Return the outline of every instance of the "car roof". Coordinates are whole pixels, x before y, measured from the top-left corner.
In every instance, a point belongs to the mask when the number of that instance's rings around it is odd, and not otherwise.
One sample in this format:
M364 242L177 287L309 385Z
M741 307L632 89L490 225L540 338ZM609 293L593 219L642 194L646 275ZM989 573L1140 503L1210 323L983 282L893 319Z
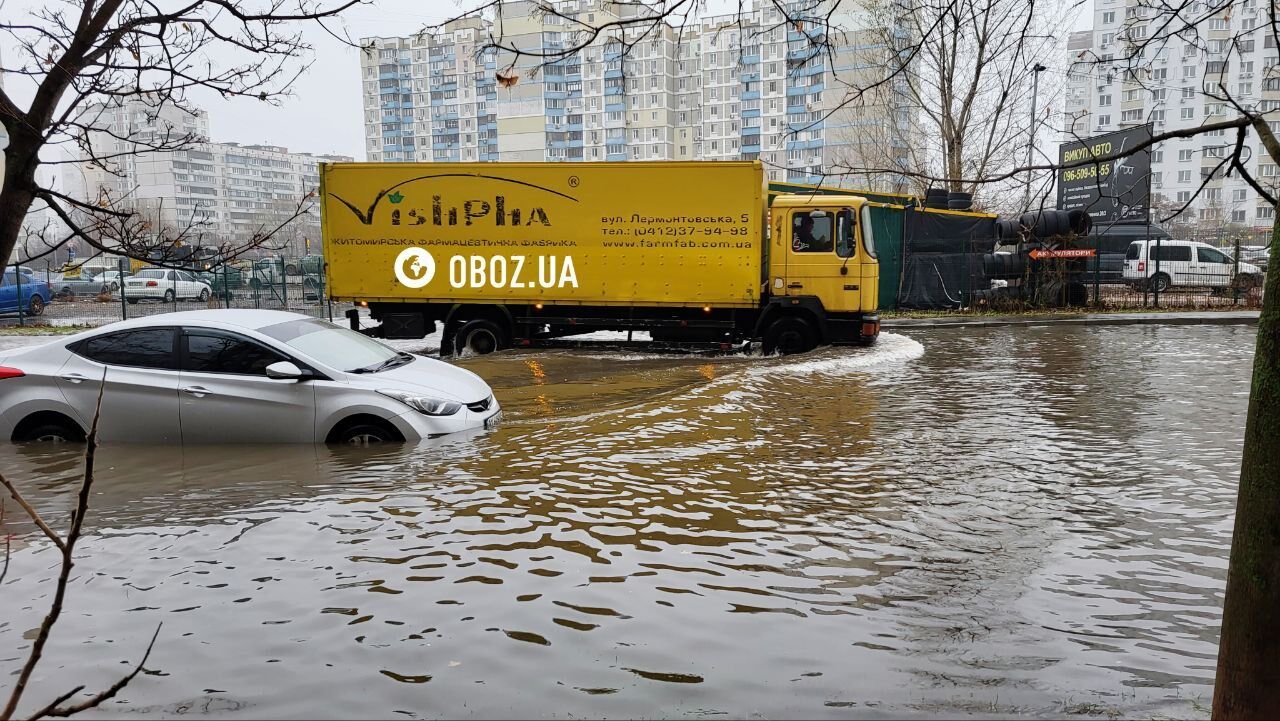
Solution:
M93 334L144 327L159 326L193 325L240 328L250 330L259 330L266 327L293 320L309 320L315 317L292 312L255 309L208 309L202 310L170 312L117 322L95 329Z

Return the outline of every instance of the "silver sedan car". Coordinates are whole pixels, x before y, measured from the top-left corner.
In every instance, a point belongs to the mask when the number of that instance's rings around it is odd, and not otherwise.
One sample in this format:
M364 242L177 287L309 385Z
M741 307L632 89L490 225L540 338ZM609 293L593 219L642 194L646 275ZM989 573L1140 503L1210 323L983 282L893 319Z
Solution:
M441 361L397 351L363 335L322 320L287 312L256 310L203 310L172 313L116 323L47 344L0 354L0 436L16 441L82 441L90 427L103 382L99 438L105 441L208 443L285 442L373 443L413 440L495 425L501 410L489 386L474 373Z

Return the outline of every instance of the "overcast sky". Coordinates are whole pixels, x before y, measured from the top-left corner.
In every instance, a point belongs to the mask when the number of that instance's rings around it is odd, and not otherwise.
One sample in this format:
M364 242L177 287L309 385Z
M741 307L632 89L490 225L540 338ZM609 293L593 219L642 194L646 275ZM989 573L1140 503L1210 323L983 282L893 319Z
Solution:
M225 100L213 94L195 98L209 112L212 140L254 144L274 144L300 152L345 154L364 161L361 93L358 50L347 46L312 24L303 27L306 38L315 48L312 67L293 86L293 96L282 99L280 107L243 99ZM358 6L346 12L337 25L345 28L353 38L411 34L427 24L447 19L475 0L376 0L376 4ZM0 0L0 11L10 20L25 12L26 7L45 4L39 0ZM31 91L19 77L6 77L6 89L22 107L28 106ZM18 59L10 38L0 36L0 53L8 64ZM1084 3L1084 10L1073 20L1074 29L1088 27L1092 17L1090 3ZM729 0L711 0L711 10L720 10ZM224 56L227 63L238 60L231 54Z
M292 86L293 97L282 98L280 107L245 99L225 100L215 94L193 97L209 112L211 136L216 141L281 145L295 151L346 154L363 161L362 104L358 53L312 24L303 26L305 39L315 47L312 67ZM353 38L411 34L427 24L440 21L459 12L460 5L452 0L376 0L376 4L353 7L333 26L346 29ZM32 89L22 78L10 75L5 78L6 89L23 108L29 105ZM31 0L0 0L0 11L10 21L26 13L25 8L38 3ZM8 35L0 38L0 54L7 65L16 64L17 52ZM236 61L237 57L229 53L222 56L227 63Z

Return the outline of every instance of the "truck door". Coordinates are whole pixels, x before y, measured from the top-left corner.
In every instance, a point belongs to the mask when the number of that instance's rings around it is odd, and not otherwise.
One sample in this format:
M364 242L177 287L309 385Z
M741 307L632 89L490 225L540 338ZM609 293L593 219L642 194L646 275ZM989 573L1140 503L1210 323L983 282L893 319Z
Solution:
M787 252L785 295L794 295L818 296L827 312L859 311L861 303L861 282L854 228L856 216L851 209L797 209L790 214L790 243Z

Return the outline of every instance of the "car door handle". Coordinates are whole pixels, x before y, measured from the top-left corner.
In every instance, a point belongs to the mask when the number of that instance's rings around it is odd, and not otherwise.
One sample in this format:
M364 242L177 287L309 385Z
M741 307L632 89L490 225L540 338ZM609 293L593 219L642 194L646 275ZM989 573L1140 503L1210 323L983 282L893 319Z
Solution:
M62 379L72 383L79 383L89 379L88 377L77 373L69 373L58 376Z
M182 392L197 398L201 398L212 393L208 389L198 386L190 386L188 387L184 387L180 389Z
M790 289L800 289L804 286L800 283L792 283L787 286Z

